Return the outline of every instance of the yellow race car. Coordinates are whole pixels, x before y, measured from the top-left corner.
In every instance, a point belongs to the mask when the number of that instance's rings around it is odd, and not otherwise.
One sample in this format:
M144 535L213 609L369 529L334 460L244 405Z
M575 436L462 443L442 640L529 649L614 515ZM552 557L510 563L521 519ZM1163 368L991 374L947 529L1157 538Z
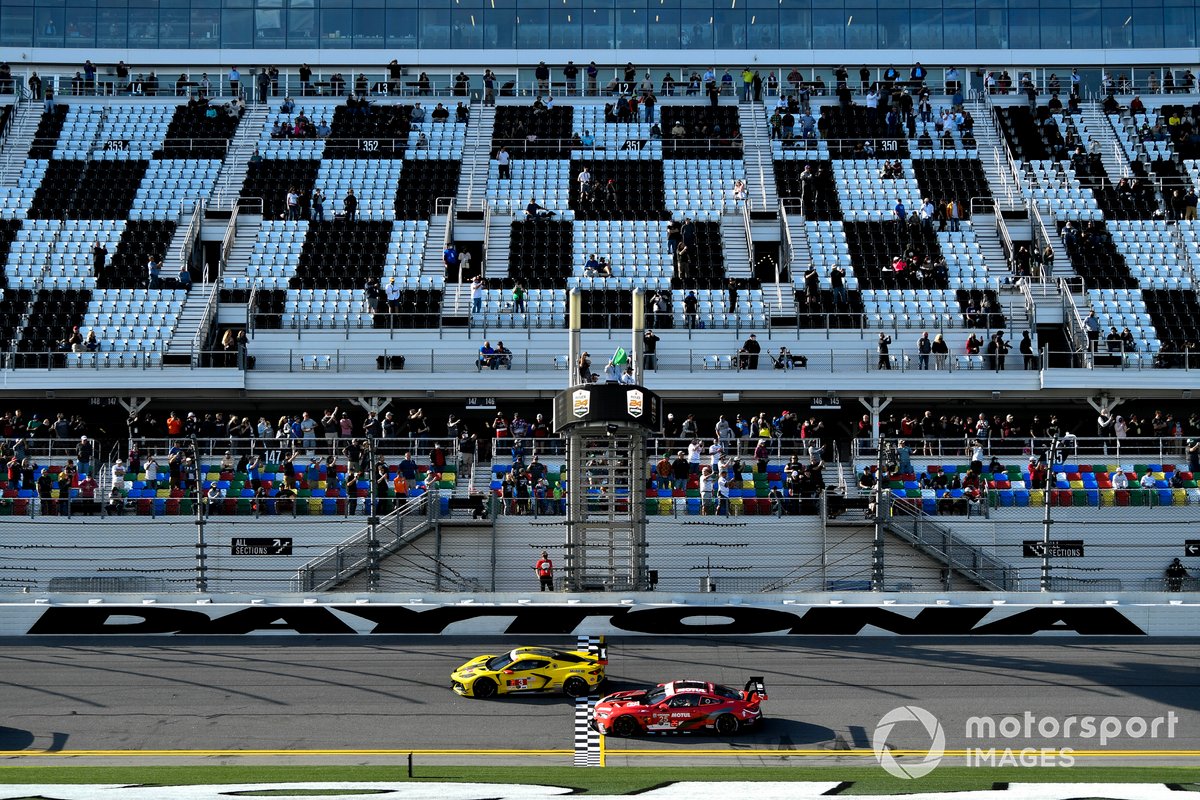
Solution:
M452 688L457 694L468 697L484 698L509 694L562 692L571 697L590 695L604 680L607 661L605 650L602 644L595 654L586 650L562 650L546 647L520 647L499 655L482 655L462 665L451 674Z

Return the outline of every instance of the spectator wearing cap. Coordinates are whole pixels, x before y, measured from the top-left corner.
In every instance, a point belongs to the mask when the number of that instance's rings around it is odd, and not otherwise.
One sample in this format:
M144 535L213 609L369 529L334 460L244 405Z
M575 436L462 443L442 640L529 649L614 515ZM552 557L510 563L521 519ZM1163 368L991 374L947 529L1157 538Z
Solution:
M91 472L91 462L94 452L94 447L92 443L86 435L80 437L80 440L76 448L76 459L79 473L83 475L89 475Z
M672 488L675 490L685 490L690 474L690 463L684 451L679 450L671 463L671 470Z

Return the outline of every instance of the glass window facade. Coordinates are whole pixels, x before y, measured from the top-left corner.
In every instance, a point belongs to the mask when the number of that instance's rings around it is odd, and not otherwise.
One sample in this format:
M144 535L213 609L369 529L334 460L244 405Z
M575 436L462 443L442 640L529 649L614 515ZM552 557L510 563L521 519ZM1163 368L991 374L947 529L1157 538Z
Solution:
M1140 0L1135 10L1132 0L908 0L901 4L877 0L511 0L0 0L0 47L133 48L512 49L694 50L699 49L970 49L1195 48L1199 0Z

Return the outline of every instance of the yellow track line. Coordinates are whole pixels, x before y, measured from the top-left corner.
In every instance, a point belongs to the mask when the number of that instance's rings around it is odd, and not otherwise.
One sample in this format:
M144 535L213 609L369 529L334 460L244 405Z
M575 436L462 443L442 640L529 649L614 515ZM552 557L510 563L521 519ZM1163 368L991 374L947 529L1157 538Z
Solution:
M572 756L573 749L398 749L218 750L192 750L84 750L62 751L1 751L1 757L81 758L86 757L135 758L144 757L235 757L258 756L284 757L323 756L462 756ZM609 751L604 744L607 737L601 737L600 752L602 766L607 755L639 757L681 757L694 756L717 757L874 757L874 751L865 749L836 750L814 749L781 750L777 749L753 749L731 750L673 748L669 749L620 749ZM1200 750L1075 750L1070 754L1075 757L1102 758L1133 757L1200 758ZM894 756L926 756L926 750L891 750ZM945 750L945 757L975 756L976 750Z
M640 750L612 750L612 755L621 755L643 757L668 756L723 756L730 757L747 756L778 757L782 756L875 757L874 751L861 749L847 750L826 750L804 749L790 750L768 749L720 750L681 749ZM1200 758L1200 750L1108 750L1100 751L1072 750L1070 755L1074 757L1104 758L1109 757L1182 757ZM976 756L977 750L945 750L944 757L961 757ZM926 750L902 750L894 749L890 752L895 756L927 756ZM1012 748L1014 752L1019 752L1020 748ZM990 748L982 748L985 753ZM995 748L999 752L1004 748Z

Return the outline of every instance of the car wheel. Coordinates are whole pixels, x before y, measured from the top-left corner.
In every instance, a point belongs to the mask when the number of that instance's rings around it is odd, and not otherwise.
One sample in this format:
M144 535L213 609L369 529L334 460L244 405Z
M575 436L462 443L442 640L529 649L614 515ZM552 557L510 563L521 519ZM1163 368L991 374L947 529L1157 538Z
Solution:
M638 729L636 721L629 715L619 717L612 722L610 728L611 734L618 737L629 737L635 735Z
M492 680L488 678L480 678L475 680L472 686L472 695L477 698L489 698L495 696L497 689L497 684Z
M570 677L563 683L563 689L565 694L572 697L580 697L588 694L588 685L584 679L577 677Z
M714 728L717 734L723 736L731 736L737 732L739 725L738 721L732 714L723 714L715 720Z

